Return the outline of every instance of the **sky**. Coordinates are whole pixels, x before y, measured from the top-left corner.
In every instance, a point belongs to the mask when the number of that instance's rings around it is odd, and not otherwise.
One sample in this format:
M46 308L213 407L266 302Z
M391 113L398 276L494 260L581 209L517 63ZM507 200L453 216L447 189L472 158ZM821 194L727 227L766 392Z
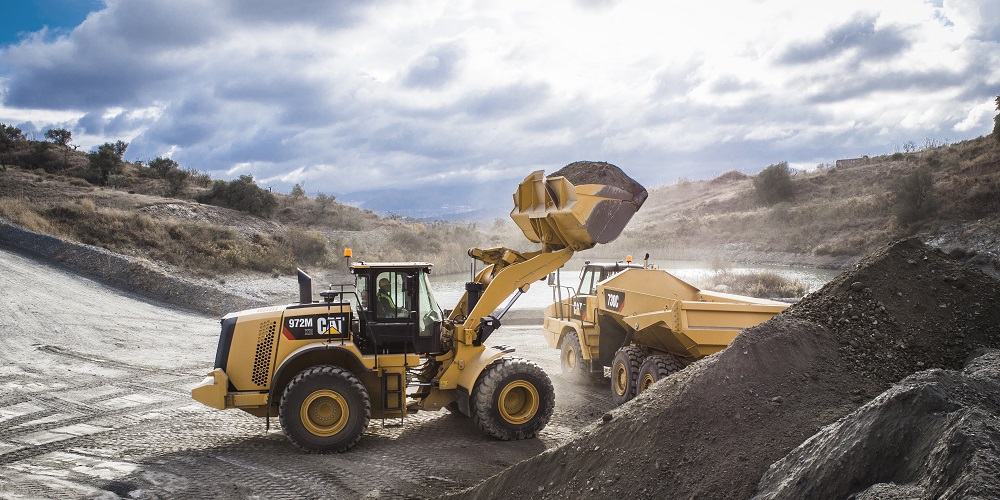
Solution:
M1000 3L995 0L843 0L819 4L794 0L690 2L591 0L409 0L405 1L267 0L0 0L0 121L41 137L50 128L68 128L82 151L119 139L130 143L125 159L147 160L162 156L224 180L251 173L260 184L285 193L298 183L309 193L338 194L343 201L381 196L398 205L419 198L435 204L470 208L509 199L517 183L533 170L553 171L576 160L608 161L648 187L713 177L731 169L752 173L779 161L804 169L846 158L896 152L909 142L920 146L973 138L991 132L1000 83Z

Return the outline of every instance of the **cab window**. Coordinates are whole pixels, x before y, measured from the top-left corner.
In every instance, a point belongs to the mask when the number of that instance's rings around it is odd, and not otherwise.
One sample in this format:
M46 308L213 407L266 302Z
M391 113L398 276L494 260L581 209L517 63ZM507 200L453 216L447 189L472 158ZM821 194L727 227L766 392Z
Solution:
M442 321L443 316L440 308L434 297L427 273L421 270L419 278L420 282L419 309L420 313L419 336L424 337L432 336L434 323Z
M365 310L369 309L369 276L365 275L357 275L355 284L357 296L360 301L360 307Z
M384 319L392 319L405 318L409 316L408 310L409 302L406 292L406 273L399 271L386 271L377 274L374 281L376 286L375 295L375 307L376 317Z
M599 280L600 282L598 271L593 268L585 268L582 276L578 294L583 295L596 295L596 287Z

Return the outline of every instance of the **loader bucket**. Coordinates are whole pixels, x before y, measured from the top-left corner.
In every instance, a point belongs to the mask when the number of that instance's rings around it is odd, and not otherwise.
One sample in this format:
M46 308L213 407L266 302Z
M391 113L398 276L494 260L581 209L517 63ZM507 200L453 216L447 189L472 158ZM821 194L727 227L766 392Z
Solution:
M645 189L614 165L602 162L573 162L547 178L541 170L532 173L520 184L514 196L514 208L511 213L511 217L530 241L541 243L553 251L569 247L576 251L588 249L599 243L607 243L616 239L648 196Z

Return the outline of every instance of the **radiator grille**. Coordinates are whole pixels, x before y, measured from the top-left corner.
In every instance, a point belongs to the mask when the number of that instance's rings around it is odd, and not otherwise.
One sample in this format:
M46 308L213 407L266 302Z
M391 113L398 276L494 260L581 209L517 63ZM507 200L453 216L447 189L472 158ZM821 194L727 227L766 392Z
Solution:
M252 377L252 381L257 385L262 387L267 385L273 345L276 331L276 321L267 321L260 324L253 368Z

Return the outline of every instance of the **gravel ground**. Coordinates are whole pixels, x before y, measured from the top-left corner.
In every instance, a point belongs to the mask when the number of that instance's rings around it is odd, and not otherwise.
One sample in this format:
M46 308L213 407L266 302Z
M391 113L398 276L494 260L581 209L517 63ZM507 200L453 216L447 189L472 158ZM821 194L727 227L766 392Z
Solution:
M503 327L491 339L517 347L517 355L533 360L550 374L557 392L554 417L537 439L503 443L485 436L471 420L442 411L416 414L398 428L374 420L359 444L345 455L304 455L284 438L275 420L267 431L263 420L235 410L217 411L191 400L189 390L211 369L218 337L218 317L170 307L142 295L124 293L58 266L0 248L0 359L0 498L428 498L470 487L505 468L565 442L612 407L605 385L582 386L561 379L557 351L547 347L537 326Z

